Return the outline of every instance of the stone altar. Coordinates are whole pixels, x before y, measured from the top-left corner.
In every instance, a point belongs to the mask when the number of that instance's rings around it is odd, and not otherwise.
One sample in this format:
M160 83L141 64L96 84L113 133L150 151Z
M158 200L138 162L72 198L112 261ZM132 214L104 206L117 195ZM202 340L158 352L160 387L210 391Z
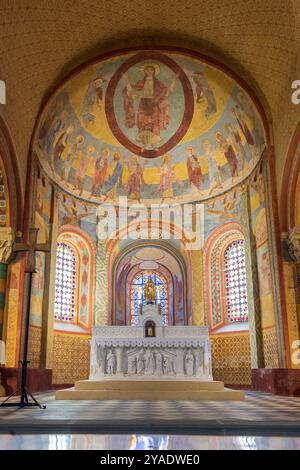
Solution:
M184 326L163 326L157 305L147 305L143 307L138 326L106 326L93 328L91 346L90 380L159 380L170 380L174 381L187 380L212 381L211 350L211 344L209 338L208 327Z
M157 305L150 304L143 307L142 313L139 317L138 326L111 326L95 327L92 332L90 374L89 380L81 380L76 382L74 388L56 391L56 400L226 400L244 400L244 391L225 389L223 382L213 381L211 359L211 345L207 327L183 326L163 326Z

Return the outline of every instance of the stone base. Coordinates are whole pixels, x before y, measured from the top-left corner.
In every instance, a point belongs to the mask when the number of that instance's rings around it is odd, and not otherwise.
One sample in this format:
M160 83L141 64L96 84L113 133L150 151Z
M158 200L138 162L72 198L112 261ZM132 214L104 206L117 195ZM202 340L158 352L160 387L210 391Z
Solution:
M252 389L254 390L268 392L276 395L291 396L300 396L300 369L252 369Z
M74 388L56 391L56 400L191 400L195 401L199 400L242 401L245 397L244 391L240 390L232 390L224 388L223 382L215 381L160 381L90 381L77 381Z
M28 368L27 375L27 381L28 389L32 392L39 392L44 391L51 390L52 386L52 369L42 369ZM21 381L21 369L15 368L4 367L0 367L1 379L2 386L4 387L6 396L10 395L16 391Z

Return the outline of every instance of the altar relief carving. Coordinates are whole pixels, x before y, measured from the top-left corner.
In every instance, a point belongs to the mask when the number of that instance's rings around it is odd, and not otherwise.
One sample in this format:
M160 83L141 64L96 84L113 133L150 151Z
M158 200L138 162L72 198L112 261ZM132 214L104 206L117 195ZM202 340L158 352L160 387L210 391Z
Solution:
M193 380L212 380L211 359L211 346L208 333L208 327L184 326L162 326L160 316L155 306L147 305L143 314L139 326L110 326L94 328L91 343L91 357L90 380L97 380ZM151 321L155 328L155 336L146 336L145 325Z

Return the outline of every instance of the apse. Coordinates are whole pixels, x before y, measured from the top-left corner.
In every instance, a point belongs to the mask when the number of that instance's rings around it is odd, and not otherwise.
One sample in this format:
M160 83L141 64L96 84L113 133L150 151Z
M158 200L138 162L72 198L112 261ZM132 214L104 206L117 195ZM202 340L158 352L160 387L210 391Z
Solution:
M191 287L188 286L187 279L186 263L178 250L171 245L156 243L151 244L145 243L127 247L118 254L113 266L113 288L111 292L111 323L118 325L137 325L142 306L146 304L145 287L149 277L155 285L155 298L154 303L158 305L163 325L183 325L191 323Z
M118 202L119 196L125 196L131 201L141 201L147 205L163 200L179 203L208 200L225 193L247 179L258 165L266 145L266 139L261 117L256 105L239 80L234 78L231 73L210 59L188 51L162 48L151 50L138 50L116 53L97 59L81 67L55 90L40 116L33 140L33 147L41 166L53 183L66 193L89 203Z

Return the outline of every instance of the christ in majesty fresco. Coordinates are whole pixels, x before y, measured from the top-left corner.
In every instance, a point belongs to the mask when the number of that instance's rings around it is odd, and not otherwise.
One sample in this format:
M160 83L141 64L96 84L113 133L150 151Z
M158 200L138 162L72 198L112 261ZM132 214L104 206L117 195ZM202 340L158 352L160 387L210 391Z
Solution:
M142 66L140 70L144 77L133 85L126 74L123 75L126 85L122 92L125 115L125 127L130 128L137 127L136 141L142 146L142 150L148 147L155 150L161 140L161 132L167 129L170 122L169 109L169 96L174 89L176 79L178 75L174 74L168 86L157 78L160 72L160 68L158 64L154 63L148 63ZM134 104L135 99L138 101L138 109L135 113Z

